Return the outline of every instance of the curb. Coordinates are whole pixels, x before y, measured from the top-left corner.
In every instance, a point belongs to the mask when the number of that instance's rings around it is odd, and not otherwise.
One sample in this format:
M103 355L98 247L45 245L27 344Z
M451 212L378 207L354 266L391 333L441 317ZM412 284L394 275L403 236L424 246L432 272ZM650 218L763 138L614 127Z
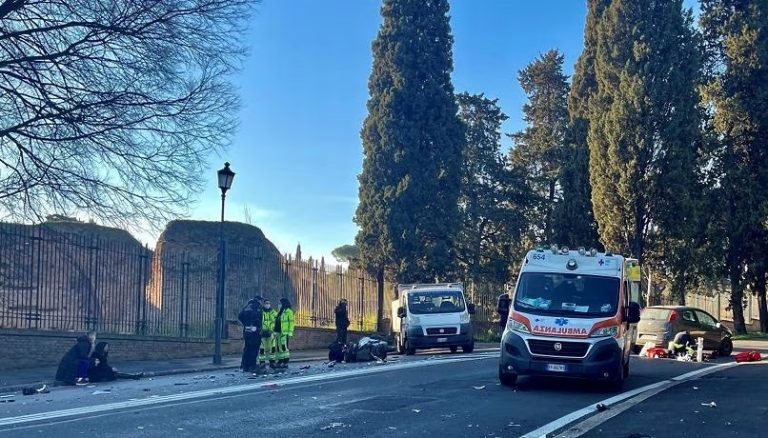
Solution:
M218 371L235 369L239 368L239 365L222 365L218 366L212 365L200 367L192 368L176 369L144 372L144 377L146 378L176 375L199 373L211 371ZM40 387L45 384L50 388L60 388L75 387L67 385L56 386L52 379L47 381L40 381L0 387L0 393L7 395L9 393L18 392L28 387ZM291 360L291 363L306 362L322 360L325 357L308 357L306 358L299 358ZM35 394L39 396L43 394Z
M176 369L157 371L149 371L143 373L145 378L198 373L213 371L218 371L235 369L239 368L239 365L210 365L193 368ZM47 380L14 385L4 386L0 387L0 392L5 394L22 391L25 387L39 387L46 384L49 388L60 387L70 387L68 386L56 386L54 380ZM291 363L318 361L326 360L327 356L315 356L302 358L292 359ZM488 352L499 351L499 348L478 348L473 352ZM395 356L401 356L395 352Z

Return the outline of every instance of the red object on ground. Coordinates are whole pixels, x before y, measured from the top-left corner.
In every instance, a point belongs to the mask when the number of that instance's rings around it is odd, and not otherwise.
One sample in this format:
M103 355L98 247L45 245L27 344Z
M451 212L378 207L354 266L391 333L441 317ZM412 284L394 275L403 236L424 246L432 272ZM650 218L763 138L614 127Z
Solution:
M756 351L752 351L748 352L744 352L738 353L735 357L737 363L745 362L758 361L762 360L761 354Z
M661 347L655 347L653 348L649 348L647 351L647 356L651 358L666 358L667 356L667 350Z

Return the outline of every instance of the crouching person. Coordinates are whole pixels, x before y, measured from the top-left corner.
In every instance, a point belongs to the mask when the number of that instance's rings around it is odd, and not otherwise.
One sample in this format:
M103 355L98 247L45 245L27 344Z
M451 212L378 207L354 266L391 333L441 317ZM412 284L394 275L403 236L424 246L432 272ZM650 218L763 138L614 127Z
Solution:
M117 379L129 379L138 380L143 377L143 373L133 374L120 372L109 364L108 360L109 344L105 342L99 342L91 355L91 364L88 371L88 375L90 382L102 382L113 381Z
M280 299L280 308L275 323L274 329L277 339L277 366L280 368L287 368L290 359L289 340L294 334L294 328L295 324L294 317L294 313L290 301L286 298Z
M687 355L693 356L695 351L693 347L695 344L693 339L689 332L687 330L677 333L672 341L668 345L668 354L673 358L679 355Z
M75 345L66 352L59 363L55 379L57 384L66 385L75 385L80 386L89 384L88 373L90 362L90 356L96 337L95 332L89 332L88 334L78 337Z

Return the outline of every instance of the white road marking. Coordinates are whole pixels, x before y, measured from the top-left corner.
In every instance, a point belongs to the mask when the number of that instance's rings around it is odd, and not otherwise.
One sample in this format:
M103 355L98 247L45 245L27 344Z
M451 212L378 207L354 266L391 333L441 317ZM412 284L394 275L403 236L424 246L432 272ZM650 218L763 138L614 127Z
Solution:
M496 354L486 353L456 356L378 366L374 365L366 368L334 372L326 374L303 376L271 381L220 388L215 388L164 396L151 396L147 398L76 408L31 414L13 417L0 418L0 427L23 424L33 422L107 412L130 408L134 408L214 396L233 394L261 389L270 389L304 383L318 382L343 378L355 377L397 370L425 367L433 365L474 361L496 357Z
M595 413L595 405L602 403L607 406L611 406L649 391L660 389L666 385L672 386L689 379L718 371L724 368L738 365L735 363L727 363L699 369L676 377L658 382L620 394L602 401L591 404L588 406L573 412L521 436L521 438L546 438L552 433L562 429L570 424Z

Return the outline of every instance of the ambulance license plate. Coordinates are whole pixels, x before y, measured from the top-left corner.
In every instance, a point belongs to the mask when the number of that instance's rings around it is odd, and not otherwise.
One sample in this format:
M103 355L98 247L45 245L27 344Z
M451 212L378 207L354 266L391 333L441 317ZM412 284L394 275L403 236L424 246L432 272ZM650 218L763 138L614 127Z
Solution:
M438 338L437 341L438 342L440 343L447 342L448 338Z
M562 364L547 364L547 371L554 372L566 372L566 365Z

